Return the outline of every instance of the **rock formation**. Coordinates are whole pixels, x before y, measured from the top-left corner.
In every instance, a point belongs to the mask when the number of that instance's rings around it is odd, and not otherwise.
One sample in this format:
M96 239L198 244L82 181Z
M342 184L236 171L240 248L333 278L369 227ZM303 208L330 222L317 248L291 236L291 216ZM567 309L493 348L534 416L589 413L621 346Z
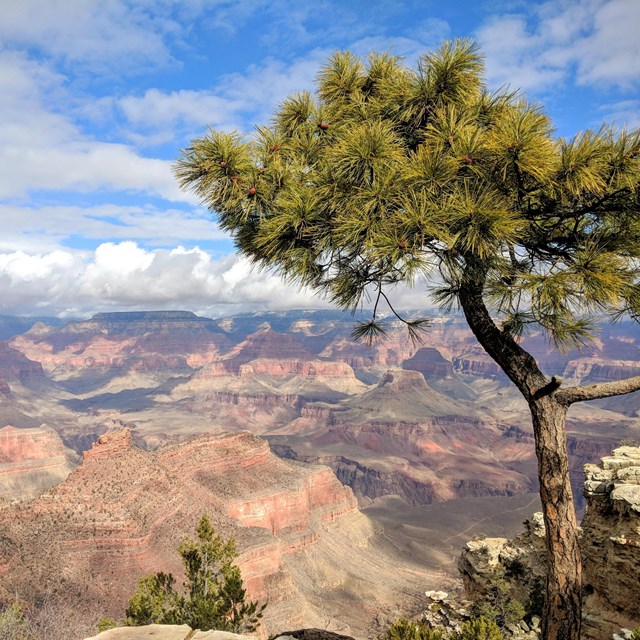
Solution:
M148 625L141 627L127 627L108 630L85 640L148 640L152 638L156 640L255 640L255 636L251 636L219 631L195 631L186 625ZM273 640L353 640L353 638L321 629L303 629L295 631L290 631L273 636Z
M602 458L600 465L586 464L584 491L587 502L586 513L582 523L583 533L581 542L585 577L585 632L588 637L603 638L621 627L634 628L640 626L640 447L623 446L614 450L613 455Z
M265 618L266 631L323 624L332 619L363 634L377 614L412 601L405 594L417 593L426 577L396 558L368 553L368 546L374 544L376 532L369 520L359 513L352 491L339 483L328 468L281 460L271 453L266 442L247 432L206 436L146 453L135 446L127 430L104 434L84 457L83 462L68 479L31 502L0 508L0 595L18 593L35 600L47 593L62 598L69 607L121 617L138 578L153 571L169 571L180 577L181 567L176 550L184 536L192 535L197 521L204 511L224 536L236 538L240 552L239 563L250 598L268 602Z
M585 464L584 490L587 506L582 525L581 547L583 556L584 601L583 606L583 637L590 640L609 640L614 632L624 627L633 629L640 626L640 594L638 579L640 575L640 447L624 446L614 450L613 455L603 457L599 465ZM544 527L541 514L536 514L527 524L526 532L511 540L500 538L482 538L468 542L458 564L468 595L473 598L485 596L497 578L507 582L514 597L522 601L536 595L540 598L545 570Z
M44 425L38 428L18 429L8 425L0 429L0 497L6 500L27 499L35 497L50 487L64 480L76 466L73 453L65 448L58 434L52 429Z

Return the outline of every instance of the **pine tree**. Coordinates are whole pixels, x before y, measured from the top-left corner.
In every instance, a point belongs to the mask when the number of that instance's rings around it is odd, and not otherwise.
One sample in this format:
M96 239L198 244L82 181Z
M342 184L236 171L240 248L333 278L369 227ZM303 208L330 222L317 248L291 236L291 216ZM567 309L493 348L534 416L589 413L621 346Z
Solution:
M593 338L595 325L601 318L640 317L639 259L640 255L640 133L603 129L580 133L570 139L554 138L551 122L540 106L513 92L488 93L483 82L483 60L473 42L459 39L421 57L414 71L389 54L372 54L365 63L349 52L336 52L319 73L315 96L304 92L287 98L276 111L271 126L259 128L253 139L213 130L183 151L175 170L183 188L190 189L218 216L221 227L232 234L240 252L262 267L277 269L289 282L312 287L343 308L357 308L369 294L376 302L371 321L357 326L353 336L370 340L386 331L377 318L379 302L388 301L392 286L426 281L436 302L446 308L460 306L477 340L505 372L527 401L532 418L547 539L548 571L542 633L546 639L577 640L581 616L581 565L567 454L564 420L571 404L639 390L640 377L593 385L563 387L559 376L547 376L521 344L520 336L530 328L541 328L558 349L583 344ZM425 321L405 321L413 340L425 326Z
M211 524L207 516L203 515L197 527L197 540L186 538L179 548L185 570L184 595L175 589L175 579L171 574L157 573L143 577L139 582L138 589L130 600L125 617L129 626L137 626L155 623L166 624L187 624L194 629L207 630L215 629L238 633L242 631L253 632L258 627L266 605L247 600L240 571L235 562L238 555L234 540L224 541Z

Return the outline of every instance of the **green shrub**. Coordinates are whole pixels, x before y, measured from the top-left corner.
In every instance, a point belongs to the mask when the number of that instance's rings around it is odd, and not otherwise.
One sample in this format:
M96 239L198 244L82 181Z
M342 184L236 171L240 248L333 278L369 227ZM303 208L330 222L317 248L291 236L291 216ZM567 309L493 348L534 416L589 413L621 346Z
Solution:
M117 621L110 617L105 617L100 618L97 623L96 628L99 633L113 628L117 627L118 625Z
M424 623L420 621L411 621L406 618L400 618L387 629L379 638L379 640L443 640L443 633L439 630L432 629Z
M30 626L28 621L21 606L15 604L11 604L0 611L0 640L32 640L32 635L30 632Z
M471 613L474 618L484 618L495 622L501 626L511 623L516 623L523 619L528 612L523 603L515 596L513 584L505 578L503 573L496 572L488 581L484 593L475 597L471 607Z
M498 626L494 621L484 617L480 617L467 621L464 625L460 633L454 634L453 640L502 640L502 635Z
M240 571L235 562L238 555L234 540L224 541L211 524L207 516L203 515L196 529L197 540L186 538L178 549L185 571L184 594L176 590L174 576L160 572L143 577L139 582L137 591L130 600L126 612L126 625L139 626L153 623L168 624L186 624L194 629L207 630L223 630L237 633L242 631L253 632L259 626L265 606L247 600Z
M637 627L632 633L632 640L640 640L640 627Z

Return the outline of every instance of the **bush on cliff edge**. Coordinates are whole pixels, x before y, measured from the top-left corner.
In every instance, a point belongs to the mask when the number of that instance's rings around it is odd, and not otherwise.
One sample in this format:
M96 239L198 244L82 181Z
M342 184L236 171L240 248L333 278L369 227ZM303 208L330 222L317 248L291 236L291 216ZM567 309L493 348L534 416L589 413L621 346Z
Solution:
M207 516L203 515L196 529L197 539L186 538L178 549L185 571L184 594L175 589L175 579L172 575L161 572L148 575L140 579L137 590L130 600L126 612L126 625L137 626L155 623L166 624L186 624L195 629L206 630L217 629L236 633L256 631L266 605L247 600L240 571L235 562L238 555L234 539L225 541L214 529Z

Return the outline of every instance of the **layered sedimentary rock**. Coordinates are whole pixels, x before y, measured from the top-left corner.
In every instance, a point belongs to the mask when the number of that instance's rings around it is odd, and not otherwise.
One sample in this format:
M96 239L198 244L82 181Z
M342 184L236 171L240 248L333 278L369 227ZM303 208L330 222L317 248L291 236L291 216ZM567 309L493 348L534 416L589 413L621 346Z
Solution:
M584 567L586 596L584 604L585 622L585 632L588 637L598 638L611 637L611 632L623 627L634 628L640 625L640 448L625 446L614 450L613 455L602 458L599 465L586 465L584 490L587 503L587 510L582 523L583 533L581 543Z
M135 447L127 430L104 434L68 479L30 503L0 508L0 593L19 593L37 600L44 592L63 595L68 606L120 617L139 577L153 571L170 571L180 577L181 568L176 550L185 535L193 535L196 522L205 511L219 531L238 540L239 562L250 598L269 602L265 617L267 631L316 624L334 616L363 631L378 611L395 605L390 591L418 589L419 575L404 569L392 558L368 559L367 548L375 533L369 521L359 513L352 491L339 483L327 467L303 465L275 457L266 442L249 433L209 435L147 453ZM387 582L374 594L368 586L384 577Z
M95 388L109 379L132 372L148 371L163 374L190 371L189 357L196 353L202 361L213 358L230 346L223 333L212 320L199 317L192 313L181 311L101 313L86 321L72 322L62 327L53 327L37 324L24 334L13 339L12 344L24 354L34 356L54 379L69 381L81 376L85 378L78 386L83 390L92 381Z
M0 498L7 500L34 498L48 488L65 479L75 467L73 456L64 446L58 434L52 429L44 425L39 428L18 429L8 425L0 429Z
M584 600L583 605L583 637L594 640L608 640L614 632L623 627L634 629L640 625L640 601L638 583L640 572L640 447L623 446L614 450L612 455L603 457L599 465L585 464L584 491L587 503L586 512L582 523L581 546L583 561ZM532 596L541 595L546 567L542 514L534 514L524 533L511 540L504 538L481 538L468 542L458 564L468 595L482 597L497 577L509 583L515 596L523 602Z
M395 369L387 372L376 386L333 407L317 404L304 405L300 418L269 438L282 456L331 465L338 477L354 489L359 496L373 498L396 493L412 504L422 504L468 496L510 495L531 490L530 479L509 468L508 464L530 454L530 443L515 443L506 436L506 430L491 422L472 417L469 405L452 400L429 386L420 372Z
M19 426L52 425L76 451L84 448L111 424L120 423L134 427L137 439L150 448L212 430L249 430L268 437L281 449L303 460L324 460L362 496L375 497L395 492L416 503L462 496L508 494L531 489L537 478L527 407L494 363L478 346L461 316L433 318L422 345L413 345L402 328L389 323L389 338L369 348L350 339L353 321L349 315L326 311L251 314L215 321L184 312L104 314L60 328L37 325L11 343L38 362L65 392L36 399L15 394L20 384L0 381L0 418ZM605 379L624 371L614 368L622 362L630 373L638 363L638 330L621 324L614 329L604 327L596 342L582 353L558 354L540 333L524 337L524 344L539 360L544 371L569 376L568 385L596 376ZM623 438L637 437L637 399L630 397L572 409L568 424L575 479L582 464ZM516 428L523 437L511 437Z
M8 392L12 383L18 383L24 386L30 386L41 383L46 383L47 380L40 362L28 358L20 351L11 347L8 343L0 340L0 381Z

